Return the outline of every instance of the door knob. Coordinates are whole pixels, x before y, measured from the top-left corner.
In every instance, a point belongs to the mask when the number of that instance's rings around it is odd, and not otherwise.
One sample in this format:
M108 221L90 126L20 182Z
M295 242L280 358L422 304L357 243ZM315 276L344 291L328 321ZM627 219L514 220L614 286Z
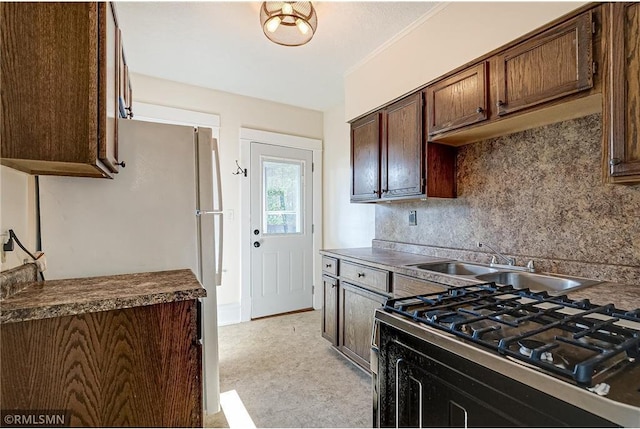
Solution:
M259 231L260 230L256 229L253 231L254 235L259 235Z
M260 242L257 241L253 243L253 246L257 248L261 246Z

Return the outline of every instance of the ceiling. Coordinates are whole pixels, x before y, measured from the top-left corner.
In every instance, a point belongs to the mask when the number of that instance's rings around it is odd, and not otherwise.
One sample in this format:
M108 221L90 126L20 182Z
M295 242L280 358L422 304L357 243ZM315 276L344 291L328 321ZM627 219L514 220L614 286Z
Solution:
M116 6L129 67L132 72L311 109L323 111L341 104L344 97L343 78L346 71L418 19L439 3L433 2L314 2L318 17L318 27L314 38L306 45L299 47L284 47L270 42L262 32L259 19L260 2L216 2L118 2Z

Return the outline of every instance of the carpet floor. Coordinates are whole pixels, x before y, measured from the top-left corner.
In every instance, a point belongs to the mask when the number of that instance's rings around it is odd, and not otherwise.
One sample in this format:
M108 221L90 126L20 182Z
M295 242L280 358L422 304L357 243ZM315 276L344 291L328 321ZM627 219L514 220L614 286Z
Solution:
M321 335L321 311L305 312L262 319L219 328L220 387L222 392L235 389L257 427L343 427L372 427L372 397L370 376L340 355ZM221 419L207 416L204 424L210 427L219 423Z

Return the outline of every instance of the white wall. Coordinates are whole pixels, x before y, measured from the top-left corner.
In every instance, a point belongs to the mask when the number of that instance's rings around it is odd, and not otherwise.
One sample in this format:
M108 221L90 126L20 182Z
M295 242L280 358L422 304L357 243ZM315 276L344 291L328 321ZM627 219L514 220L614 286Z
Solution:
M375 233L375 206L371 204L350 204L350 126L345 121L345 113L344 106L339 106L324 113L323 187L324 249L356 247L369 247Z
M452 2L440 8L405 34L394 40L358 65L349 70L345 76L345 117L349 120L361 115L434 79L449 71L489 52L581 6L586 2Z
M23 245L31 252L35 252L35 182L34 177L8 167L0 166L0 234L8 233L8 229L13 229ZM6 270L21 265L24 259L29 257L15 244L14 251L6 253L6 260L1 260L0 271ZM8 240L8 235L2 235L2 244Z
M220 149L222 184L224 208L227 213L225 220L225 229L223 275L222 286L218 288L218 305L223 313L231 306L236 306L239 316L240 288L240 182L249 178L231 175L236 171L235 159L240 159L239 148L239 132L241 127L251 128L319 139L323 139L323 116L321 112L203 88L137 74L133 74L132 79L134 98L134 115L136 101L215 114L220 115ZM233 318L234 314L219 314L220 319ZM231 219L230 210L234 213Z

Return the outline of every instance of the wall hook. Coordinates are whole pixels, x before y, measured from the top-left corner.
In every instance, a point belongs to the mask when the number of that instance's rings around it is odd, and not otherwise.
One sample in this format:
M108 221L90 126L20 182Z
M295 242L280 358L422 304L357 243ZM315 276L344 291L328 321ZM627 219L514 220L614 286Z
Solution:
M236 172L232 173L234 175L238 175L243 174L245 178L246 176L247 178L247 171L246 167L244 170L239 164L237 159L236 162L235 160L237 168Z

